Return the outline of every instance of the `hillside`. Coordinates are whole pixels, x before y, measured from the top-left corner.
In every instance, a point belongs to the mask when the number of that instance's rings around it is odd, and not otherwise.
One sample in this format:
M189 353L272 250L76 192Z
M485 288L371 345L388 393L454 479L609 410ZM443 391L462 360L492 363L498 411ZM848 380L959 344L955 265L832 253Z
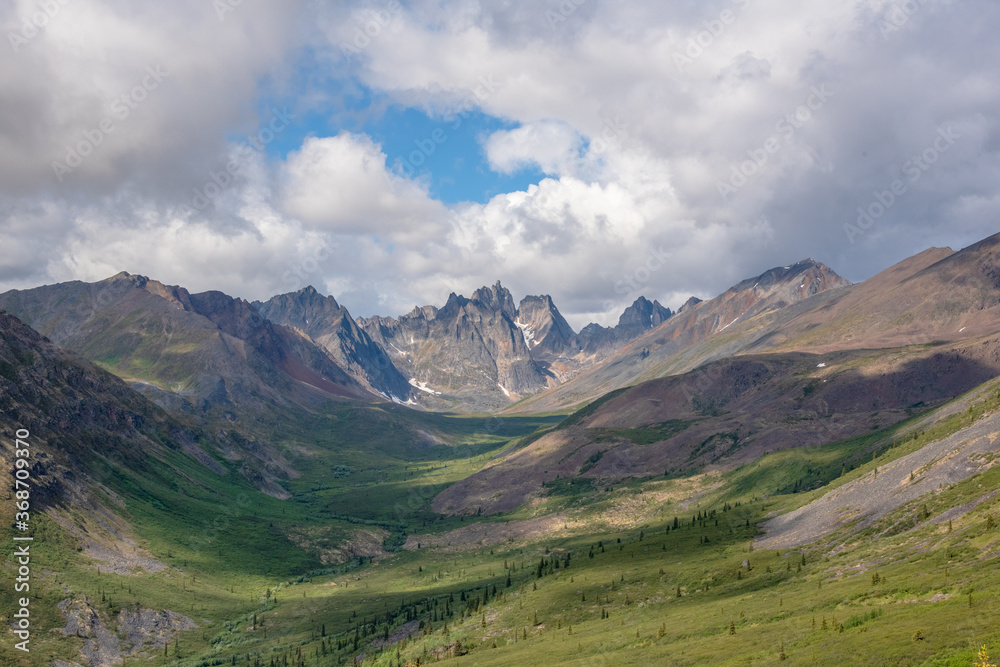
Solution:
M962 394L1000 374L1000 338L994 337L956 346L916 346L885 351L850 351L824 355L784 354L741 356L708 364L687 374L650 381L612 393L571 416L554 430L492 462L481 471L446 490L433 501L436 510L456 514L510 512L539 495L546 484L561 478L586 478L613 481L636 477L690 474L706 469L731 469L783 449L820 445L882 429Z
M70 283L0 295L63 343L94 359L102 369L47 340L11 315L0 313L0 427L4 465L13 466L11 432L30 427L37 457L32 472L33 649L29 658L0 645L3 664L102 667L116 665L402 665L445 661L459 665L560 664L773 664L970 665L982 646L1000 656L998 585L1000 486L1000 326L993 311L1000 289L989 277L995 243L955 252L931 250L854 287L813 261L774 270L706 302L691 301L676 314L641 298L604 334L611 347L588 352L548 297L526 297L518 306L500 285L383 324L392 336L369 334L335 300L308 289L255 305L214 291L197 294L128 274L98 284ZM431 404L477 406L493 376L462 393L462 377L475 368L515 382L532 368L555 386L557 365L579 390L600 369L613 389L570 414L475 416L417 410L371 393L402 378ZM400 355L381 346L421 327L405 372L392 376ZM631 387L615 384L640 369L630 359L652 363ZM0 594L4 612L15 607L10 589ZM2 507L10 538L14 504ZM416 378L438 371L440 386ZM922 319L899 318L908 307Z
M756 333L759 320L776 321L787 312L847 288L851 284L828 267L812 260L805 260L786 267L776 267L756 277L742 281L714 299L703 301L693 298L675 314L613 352L563 384L519 403L511 409L517 412L537 412L568 409L580 406L612 390L646 379L690 370L705 362L743 351L756 339L741 333L748 330Z

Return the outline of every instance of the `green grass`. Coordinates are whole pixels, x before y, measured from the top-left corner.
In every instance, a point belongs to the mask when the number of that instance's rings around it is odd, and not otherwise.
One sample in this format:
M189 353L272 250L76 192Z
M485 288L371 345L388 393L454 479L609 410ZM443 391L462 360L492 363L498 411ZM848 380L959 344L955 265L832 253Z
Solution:
M311 665L350 664L359 653L383 666L444 658L457 665L777 664L782 646L789 665L971 665L975 650L983 643L1000 656L1000 580L996 576L1000 531L988 517L1000 518L996 497L951 523L933 523L934 517L1000 486L1000 466L898 510L858 535L841 531L804 550L754 551L755 525L772 512L789 510L898 456L959 429L1000 406L992 388L976 395L970 407L933 422L923 416L856 438L818 447L776 452L735 471L605 484L592 480L557 480L548 484L542 504L490 522L551 511L569 511L573 521L555 536L460 549L400 549L405 534L440 533L467 525L470 519L438 517L429 506L436 492L486 465L497 453L556 424L561 417L462 417L413 413L397 407L335 405L322 414L296 413L260 429L261 436L280 450L301 476L283 482L292 498L283 501L255 492L240 471L241 462L221 461L226 473L218 476L175 449L159 452L156 464L134 470L98 458L93 473L126 503L115 510L128 520L143 546L168 567L155 574L116 575L98 571L77 549L80 542L42 514L36 522L32 569L38 576L32 613L38 633L29 664L50 664L53 659L78 660L85 638L60 635L64 620L54 606L63 599L86 595L108 625L127 606L173 610L194 619L199 628L181 633L175 646L134 661L150 665L270 664L271 659ZM319 542L339 547L359 531L383 531L385 556L323 563ZM370 642L412 620L425 626L413 638L380 651ZM640 443L683 425L669 422L614 435ZM2 664L19 664L9 642L0 648ZM323 534L311 547L295 537L310 531ZM13 608L13 592L2 587L0 605ZM467 654L450 657L458 640Z

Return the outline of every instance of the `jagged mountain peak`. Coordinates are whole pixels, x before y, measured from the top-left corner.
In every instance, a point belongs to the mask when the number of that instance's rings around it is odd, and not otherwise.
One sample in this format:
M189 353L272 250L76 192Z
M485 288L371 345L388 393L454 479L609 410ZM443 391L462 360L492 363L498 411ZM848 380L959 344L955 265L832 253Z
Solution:
M513 298L509 290L501 285L499 279L492 287L481 287L474 292L471 300L479 302L483 307L507 314L510 318L515 318L517 311Z
M621 315L618 322L619 327L639 328L646 329L653 328L670 318L673 314L671 310L663 306L656 300L650 302L645 296L639 296Z
M340 305L333 296L323 296L311 285L296 292L276 296L264 303L254 304L262 316L273 322L294 327L307 335L333 358L337 364L362 385L384 396L405 400L411 392L406 379L395 367L384 350L374 343L369 335L351 316L346 307Z
M535 353L549 352L558 354L571 347L576 334L555 305L550 295L530 296L523 297L517 308L515 324L520 328L529 347Z
M316 319L324 316L341 317L348 311L332 296L324 295L317 290L311 284L297 291L275 296L268 300L268 310L272 311L282 308L286 310L294 304L296 308L301 310L303 315L310 320ZM254 302L254 306L260 311L264 305L260 302Z

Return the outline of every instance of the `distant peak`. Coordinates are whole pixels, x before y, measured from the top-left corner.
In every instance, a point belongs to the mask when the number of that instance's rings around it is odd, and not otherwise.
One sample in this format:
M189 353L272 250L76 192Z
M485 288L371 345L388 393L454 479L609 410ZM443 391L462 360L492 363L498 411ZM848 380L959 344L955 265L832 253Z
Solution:
M143 288L151 281L148 277L136 274L131 274L125 271L122 271L100 282L103 283L126 282L131 284L139 288Z
M331 306L337 309L342 308L333 296L325 296L312 285L307 285L296 292L290 293L286 296L310 302L316 304L323 304L324 307Z
M144 276L131 274L125 271L122 271L100 282L109 282L122 280L126 280L132 282L136 280L148 280L148 278Z
M703 302L702 300L692 295L680 308L677 313L679 313L694 307Z
M673 314L668 308L664 308L658 301L650 301L644 296L640 295L623 313L619 319L618 326L630 327L639 326L646 328L655 327L670 318Z

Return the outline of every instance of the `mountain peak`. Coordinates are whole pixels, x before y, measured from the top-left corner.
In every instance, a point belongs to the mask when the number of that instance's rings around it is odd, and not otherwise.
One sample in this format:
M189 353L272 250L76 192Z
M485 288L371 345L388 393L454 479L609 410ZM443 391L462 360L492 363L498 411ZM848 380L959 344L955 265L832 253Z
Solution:
M148 277L137 274L131 274L125 271L122 271L114 275L98 282L108 284L117 283L129 283L137 287L142 288L151 280Z
M339 311L342 307L333 296L325 296L310 284L296 292L289 295L301 303L307 303L323 309L330 309Z
M703 300L696 297L692 296L676 311L679 313L684 312L694 307L703 302Z
M517 315L517 310L510 292L498 281L491 287L483 287L476 290L473 294L471 300L479 302L483 306L489 309L507 314L511 319L515 319Z
M645 296L639 296L622 314L619 319L618 326L625 328L638 328L647 329L655 327L670 318L673 314L669 309L664 307L657 301L650 302Z
M530 349L538 348L539 352L559 353L570 347L575 334L555 305L550 295L537 296L529 295L523 298L517 308L515 323L522 331Z

